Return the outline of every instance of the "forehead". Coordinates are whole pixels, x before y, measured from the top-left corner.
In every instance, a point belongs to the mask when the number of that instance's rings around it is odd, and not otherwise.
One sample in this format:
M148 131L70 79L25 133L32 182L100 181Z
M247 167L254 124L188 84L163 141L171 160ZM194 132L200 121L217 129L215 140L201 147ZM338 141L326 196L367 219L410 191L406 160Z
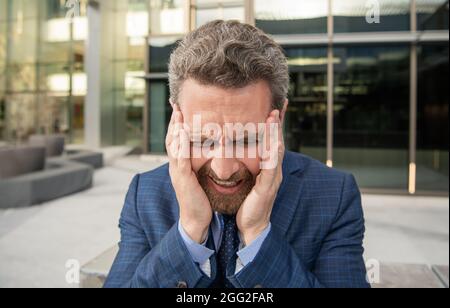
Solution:
M202 85L194 80L188 79L183 83L179 97L180 107L186 123L192 123L194 116L201 116L202 123L216 123L220 125L227 123L265 123L266 120L271 110L271 104L272 98L270 89L268 85L264 80L239 89L225 89L214 86L206 85Z

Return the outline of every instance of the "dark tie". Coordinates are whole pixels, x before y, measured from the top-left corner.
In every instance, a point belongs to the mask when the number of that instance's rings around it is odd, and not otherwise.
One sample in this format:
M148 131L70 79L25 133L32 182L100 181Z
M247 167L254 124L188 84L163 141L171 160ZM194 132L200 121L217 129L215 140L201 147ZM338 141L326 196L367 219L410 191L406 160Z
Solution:
M238 249L240 240L238 235L236 221L235 216L222 215L224 226L222 240L218 255L218 271L221 279L223 279L223 284L227 288L234 288L234 286L227 280L226 276L227 272L226 270L228 265L231 263L229 268L230 270L229 274L233 274L235 270L236 257L236 253Z

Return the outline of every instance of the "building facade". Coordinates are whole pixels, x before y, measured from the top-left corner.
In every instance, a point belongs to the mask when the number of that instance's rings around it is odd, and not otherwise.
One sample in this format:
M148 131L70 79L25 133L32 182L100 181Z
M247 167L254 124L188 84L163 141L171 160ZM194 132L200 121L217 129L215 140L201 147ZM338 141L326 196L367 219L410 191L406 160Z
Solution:
M164 141L170 114L167 66L171 50L187 32L215 19L235 19L255 25L272 35L283 47L288 57L291 77L290 105L286 119L285 138L288 149L310 155L334 167L354 173L361 187L368 191L394 192L416 194L448 194L449 187L448 176L448 71L449 51L448 0L231 0L223 1L201 0L125 0L71 1L80 4L75 11L66 0L0 0L0 140L19 143L32 133L65 133L71 143L84 143L92 147L128 144L149 153L165 153Z

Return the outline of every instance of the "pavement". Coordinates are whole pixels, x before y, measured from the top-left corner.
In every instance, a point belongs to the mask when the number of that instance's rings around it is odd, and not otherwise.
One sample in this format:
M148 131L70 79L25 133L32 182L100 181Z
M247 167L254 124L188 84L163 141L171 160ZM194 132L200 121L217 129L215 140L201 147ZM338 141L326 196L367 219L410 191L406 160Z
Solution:
M116 244L120 236L117 224L125 195L132 178L136 173L153 169L166 161L166 157L134 156L121 157L127 149L116 149L109 154L106 167L95 172L93 189L34 207L0 211L0 287L78 287L77 283L67 284L66 273L78 265L82 265L93 259ZM377 259L381 262L396 262L414 264L449 265L449 198L372 195L362 195L366 219L365 259ZM68 265L67 261L76 261Z

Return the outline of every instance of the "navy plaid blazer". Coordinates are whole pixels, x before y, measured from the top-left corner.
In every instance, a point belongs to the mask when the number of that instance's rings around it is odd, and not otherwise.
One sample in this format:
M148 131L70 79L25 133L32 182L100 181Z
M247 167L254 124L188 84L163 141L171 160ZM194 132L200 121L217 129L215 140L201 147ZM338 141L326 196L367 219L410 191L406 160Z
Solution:
M271 218L272 228L254 260L237 274L227 276L236 288L252 288L256 286L270 288L369 287L366 278L366 270L363 257L364 220L359 189L353 176L330 168L306 156L286 151L283 163L283 180L275 202ZM119 224L121 235L120 249L105 283L105 287L134 287L171 288L175 287L206 288L213 284L215 276L215 255L211 257L212 277L207 277L192 259L178 231L179 208L168 170L168 164L155 170L135 176L128 191Z

